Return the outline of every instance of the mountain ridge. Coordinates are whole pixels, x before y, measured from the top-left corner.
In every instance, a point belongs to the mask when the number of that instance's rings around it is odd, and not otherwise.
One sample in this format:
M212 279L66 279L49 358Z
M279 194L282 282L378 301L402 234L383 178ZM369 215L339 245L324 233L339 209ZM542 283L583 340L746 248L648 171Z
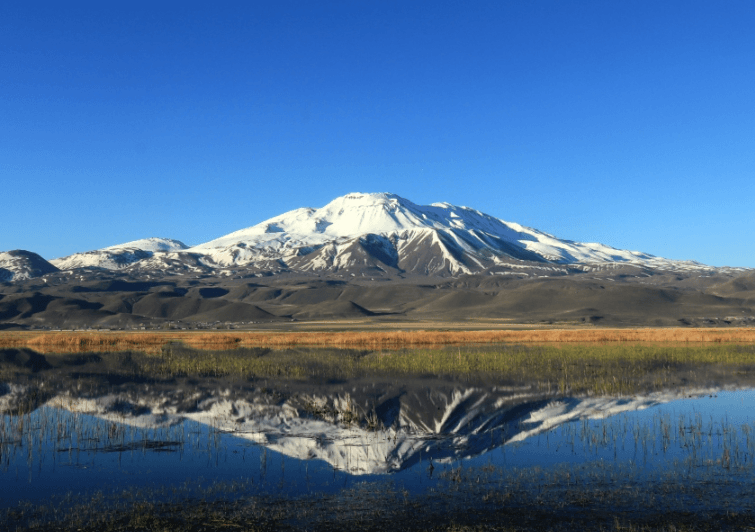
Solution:
M499 219L471 208L442 202L421 206L393 193L352 193L336 198L321 208L298 208L190 248L178 240L162 238L143 239L51 260L50 264L61 270L92 268L178 273L220 273L224 270L243 268L260 273L300 272L341 273L376 276L410 274L452 277L480 273L501 274L520 265L632 265L656 269L698 271L716 269L693 261L672 260L637 251L622 250L598 243L584 243L558 238L542 231Z
M443 203L421 206L394 194L352 194L337 198L321 208L300 208L192 247L168 238L148 238L49 261L24 250L0 254L0 329L98 327L107 329L241 327L297 328L296 322L347 320L355 323L447 321L504 320L499 323L619 326L751 326L755 321L755 287L752 270L741 268L716 268L689 261L674 261L642 253L565 240L464 207Z

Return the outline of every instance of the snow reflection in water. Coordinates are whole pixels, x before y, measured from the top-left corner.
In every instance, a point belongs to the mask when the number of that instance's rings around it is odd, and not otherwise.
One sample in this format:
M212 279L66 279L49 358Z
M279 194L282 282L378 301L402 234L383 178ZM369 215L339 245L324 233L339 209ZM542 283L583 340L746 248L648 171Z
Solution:
M15 384L0 384L0 489L4 494L1 505L12 506L23 500L43 501L63 492L112 492L132 488L201 490L217 482L241 483L249 493L289 496L335 492L358 483L391 481L395 487L417 493L465 478L465 471L487 471L487 482L503 483L526 477L534 489L546 482L641 483L663 479L678 482L701 482L743 486L752 483L755 436L750 406L754 403L755 390L720 390L674 391L627 398L550 398L528 394L527 389L463 387L441 384L410 389L397 383L380 390L371 385L331 394L301 391L284 396L270 390L124 390L83 398Z

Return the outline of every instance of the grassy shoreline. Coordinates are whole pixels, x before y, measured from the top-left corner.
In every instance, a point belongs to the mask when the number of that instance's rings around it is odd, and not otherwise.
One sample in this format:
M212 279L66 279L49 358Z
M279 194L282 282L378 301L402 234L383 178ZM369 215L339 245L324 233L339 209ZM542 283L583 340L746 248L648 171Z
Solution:
M686 346L619 344L572 344L552 345L502 344L498 345L387 350L347 351L323 348L258 351L246 348L222 351L202 351L175 344L145 361L145 370L154 375L163 375L167 378L199 376L317 380L381 377L434 377L460 379L470 381L491 379L500 382L528 384L542 391L567 394L623 395L693 384L705 384L713 377L725 380L755 378L755 345L717 344Z
M350 332L210 332L203 331L123 332L0 332L0 349L26 347L42 353L64 352L113 351L133 349L155 351L170 343L181 342L194 348L215 349L227 349L235 347L268 347L272 348L321 347L370 349L390 349L511 343L529 344L534 343L592 343L696 343L755 344L755 328L641 328L637 329L546 329L524 330L457 331L416 330L412 331Z
M348 349L329 347L294 347L290 348L234 347L226 349L199 348L180 342L172 342L153 350L89 351L82 353L58 353L36 354L26 351L0 350L0 377L7 380L72 376L104 380L117 375L127 381L139 378L156 381L169 381L179 378L218 379L232 381L272 380L279 382L317 383L369 378L387 379L432 378L464 382L468 384L490 382L506 385L527 385L533 390L549 394L598 395L624 395L691 386L727 385L747 386L755 385L755 344L649 344L627 343L496 344L386 349Z

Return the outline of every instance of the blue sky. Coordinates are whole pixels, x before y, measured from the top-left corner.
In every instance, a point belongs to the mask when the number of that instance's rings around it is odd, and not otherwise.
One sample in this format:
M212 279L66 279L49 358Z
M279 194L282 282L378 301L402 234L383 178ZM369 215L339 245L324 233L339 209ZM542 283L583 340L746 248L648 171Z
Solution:
M572 240L589 241L709 264L755 267L752 236L755 232L755 3L748 1L707 2L685 1L392 1L44 2L8 0L0 4L0 250L24 248L52 258L154 235L198 244L297 207L319 207L348 192L390 191L422 204L441 201L464 205Z

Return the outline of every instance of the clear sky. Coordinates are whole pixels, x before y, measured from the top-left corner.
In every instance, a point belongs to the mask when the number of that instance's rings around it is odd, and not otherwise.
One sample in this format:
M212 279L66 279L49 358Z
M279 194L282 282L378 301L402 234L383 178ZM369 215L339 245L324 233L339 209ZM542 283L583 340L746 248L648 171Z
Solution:
M5 0L0 3L0 250L27 249L51 258L153 236L169 237L195 245L301 206L319 207L348 192L393 192L420 204L442 201L467 206L566 238L711 264L755 267L755 1L716 2L687 0L565 1L353 1L61 1Z

